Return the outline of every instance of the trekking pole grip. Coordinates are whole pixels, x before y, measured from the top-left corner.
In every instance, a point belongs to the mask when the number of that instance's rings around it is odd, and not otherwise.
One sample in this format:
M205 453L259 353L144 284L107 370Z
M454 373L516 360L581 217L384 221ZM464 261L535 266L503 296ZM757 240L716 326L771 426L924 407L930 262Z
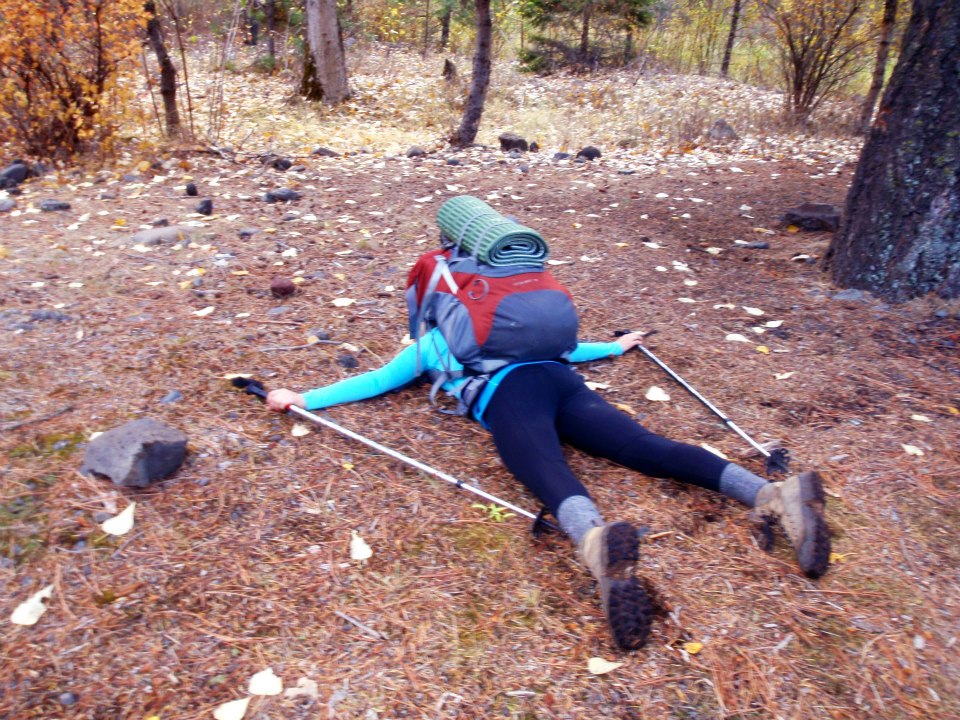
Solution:
M267 396L267 392L260 381L249 378L237 377L232 379L232 385L237 388L242 389L248 394L254 395L258 397L262 400L266 400Z

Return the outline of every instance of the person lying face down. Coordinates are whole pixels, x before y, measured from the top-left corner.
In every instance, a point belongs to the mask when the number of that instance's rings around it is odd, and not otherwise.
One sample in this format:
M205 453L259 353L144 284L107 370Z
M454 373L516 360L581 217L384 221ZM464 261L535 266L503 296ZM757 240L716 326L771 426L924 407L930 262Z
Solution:
M572 472L563 454L563 443L655 478L668 478L718 492L751 508L753 518L780 523L794 547L800 568L810 579L819 577L827 571L831 546L824 515L824 491L818 473L807 472L773 483L698 446L674 441L650 431L589 389L572 365L552 360L510 364L493 374L470 408L470 415L490 431L497 451L510 472L545 504L576 548L581 561L597 581L602 608L615 643L625 651L641 648L650 633L654 607L635 571L639 556L639 532L626 520L607 522L581 481ZM463 368L450 351L442 334L436 327L381 368L301 393L284 388L270 391L266 399L269 409L283 413L291 406L314 410L375 397L410 383L425 372ZM579 342L569 357L569 364L620 355L640 344L644 334L635 331L610 342ZM468 383L465 376L445 381L444 389L455 395Z

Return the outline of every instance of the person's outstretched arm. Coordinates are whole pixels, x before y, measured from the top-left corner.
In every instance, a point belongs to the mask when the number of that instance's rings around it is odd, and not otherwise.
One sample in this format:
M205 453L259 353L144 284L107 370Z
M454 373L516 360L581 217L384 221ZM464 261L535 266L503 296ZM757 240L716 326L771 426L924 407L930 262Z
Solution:
M335 405L371 398L401 387L417 378L417 367L416 346L408 346L389 362L380 368L302 393L283 388L270 391L265 402L270 409L283 413L292 405L309 410L320 409Z
M630 332L611 342L596 342L578 343L577 348L570 354L569 362L587 362L613 356L621 355L628 350L640 345L646 333L638 332Z

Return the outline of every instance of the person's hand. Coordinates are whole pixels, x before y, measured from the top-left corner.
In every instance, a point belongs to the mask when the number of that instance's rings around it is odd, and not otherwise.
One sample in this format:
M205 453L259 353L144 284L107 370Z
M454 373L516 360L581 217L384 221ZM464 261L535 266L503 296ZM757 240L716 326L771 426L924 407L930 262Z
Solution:
M266 403L269 409L279 412L285 412L292 405L305 409L305 401L302 395L293 391L286 389L273 389L267 394Z
M621 346L625 352L641 344L642 344L643 338L648 334L645 332L640 331L627 333L621 336L616 340Z

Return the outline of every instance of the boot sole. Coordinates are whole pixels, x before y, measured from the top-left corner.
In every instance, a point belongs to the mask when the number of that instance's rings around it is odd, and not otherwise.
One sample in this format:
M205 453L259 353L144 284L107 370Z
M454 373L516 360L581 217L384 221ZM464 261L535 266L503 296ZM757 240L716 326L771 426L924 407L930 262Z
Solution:
M647 593L634 573L639 557L639 542L636 528L629 523L621 522L610 525L605 531L602 547L602 556L604 575L600 582L602 604L613 637L618 646L625 650L634 650L643 646L649 635L654 613L653 605Z
M804 536L800 546L796 550L798 562L805 575L811 578L819 578L827 571L831 552L831 543L827 526L824 518L825 494L820 476L815 472L805 472L798 477L802 507Z

